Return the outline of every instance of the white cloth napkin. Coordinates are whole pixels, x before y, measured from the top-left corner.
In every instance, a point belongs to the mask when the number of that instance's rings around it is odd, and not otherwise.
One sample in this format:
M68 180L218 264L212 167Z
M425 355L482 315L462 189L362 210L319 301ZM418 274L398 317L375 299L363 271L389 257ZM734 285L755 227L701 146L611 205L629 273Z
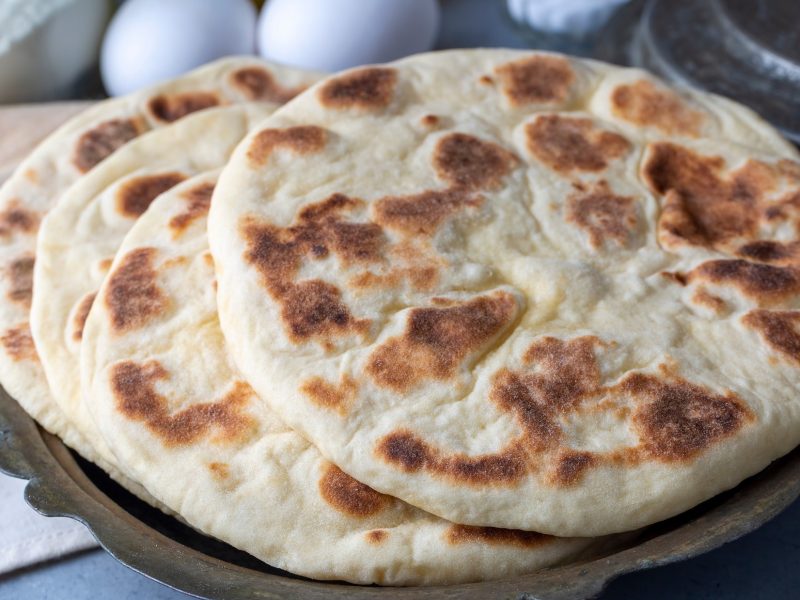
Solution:
M0 574L96 546L96 542L86 527L73 519L44 517L35 512L24 500L23 493L26 481L0 474Z

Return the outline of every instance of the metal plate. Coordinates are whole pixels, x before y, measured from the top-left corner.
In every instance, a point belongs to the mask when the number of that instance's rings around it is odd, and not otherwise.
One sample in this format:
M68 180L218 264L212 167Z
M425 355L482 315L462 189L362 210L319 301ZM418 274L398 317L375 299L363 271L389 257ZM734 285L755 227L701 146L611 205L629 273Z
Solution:
M590 561L544 570L527 576L478 584L428 587L390 588L312 581L275 569L236 549L201 534L141 502L114 483L97 468L75 457L57 438L46 433L0 387L0 471L30 480L25 495L28 502L43 515L72 517L84 523L108 552L132 569L176 589L202 598L227 600L297 598L318 600L431 599L510 599L575 600L593 597L619 575L681 560L706 552L756 529L792 503L800 494L800 448L777 462L755 477L678 517L650 527L630 540L627 548Z

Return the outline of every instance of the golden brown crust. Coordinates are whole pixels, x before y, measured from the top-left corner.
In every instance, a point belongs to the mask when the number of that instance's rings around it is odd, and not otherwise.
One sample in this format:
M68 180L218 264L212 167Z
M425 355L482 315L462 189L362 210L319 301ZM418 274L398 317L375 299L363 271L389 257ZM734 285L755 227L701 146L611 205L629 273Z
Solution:
M7 238L18 232L28 234L33 234L38 230L40 219L39 214L24 207L17 199L9 201L7 207L0 214L0 237Z
M243 382L235 382L230 391L221 400L204 403L195 403L185 409L169 415L167 399L156 391L156 383L169 377L168 373L158 361L152 360L145 363L137 363L133 361L124 361L117 363L111 368L110 379L117 409L128 419L142 422L168 447L185 446L207 437L213 431L217 433L211 441L219 443L230 443L242 440L255 430L255 420L246 413L246 408L253 396L251 388Z
M503 92L512 106L521 106L529 104L561 103L567 99L571 87L575 79L575 75L569 60L561 57L541 55L522 59L496 67L495 72L501 82ZM482 83L491 83L491 77L487 81L482 78Z
M5 272L5 276L8 282L8 288L6 294L8 299L27 308L31 306L33 282L33 274L35 259L34 255L26 254L11 261L8 265Z
M272 153L279 149L288 151L298 155L309 154L322 151L327 143L328 134L325 129L315 126L296 126L282 129L265 129L258 132L251 142L247 152L247 156L253 164L259 166L265 164Z
M250 66L235 70L230 76L233 86L243 93L249 101L265 101L284 104L306 89L306 86L299 86L291 88L285 87L279 84L272 73L262 67Z
M86 321L86 320L96 297L96 292L92 292L84 296L84 297L79 304L73 316L72 331L72 339L75 341L81 341Z
M773 311L760 309L750 311L743 316L742 321L746 326L756 330L769 347L781 354L796 366L800 366L800 334L797 326L800 321L800 311Z
M30 330L29 324L26 322L8 329L0 336L0 340L9 356L15 361L39 361L38 357Z
M79 138L74 149L73 162L78 169L84 174L122 146L142 133L142 127L139 121L135 119L112 119L103 122L82 134Z
M149 111L156 119L166 123L171 123L187 115L197 111L220 105L221 101L215 93L199 91L169 95L163 94L156 96L149 101L147 105Z
M527 147L531 154L557 172L585 171L594 172L605 170L610 162L627 154L632 148L631 143L619 134L598 128L590 119L552 114L540 116L525 127Z
M492 545L509 545L521 548L535 548L552 542L557 539L552 536L535 532L487 527L481 527L452 524L445 533L447 542L453 545L468 543L478 543Z
M122 333L140 327L167 308L167 300L157 283L157 273L154 267L154 263L157 252L156 248L138 248L125 255L118 267L109 277L104 299L109 312L113 332Z
M173 237L178 237L195 221L207 215L210 207L212 195L215 188L215 183L211 182L206 182L198 185L183 193L182 197L186 202L187 205L185 211L173 217L169 222L169 226L172 231Z
M318 90L318 99L325 108L342 109L377 110L387 107L392 101L397 83L397 74L396 70L389 68L369 67L350 72L330 79Z
M613 241L617 246L624 247L629 244L632 233L637 227L639 218L635 199L630 196L621 196L613 193L607 181L601 180L591 187L577 191L567 198L565 221L574 224L588 234L590 246L595 249L600 248L608 241Z
M343 376L336 385L320 377L313 377L303 382L300 387L300 391L310 399L315 404L321 407L334 410L341 414L345 414L352 403L355 399L358 391L358 386L357 382L348 376Z
M697 137L704 120L704 114L693 109L674 91L659 87L647 80L639 80L633 83L617 86L612 93L611 98L612 111L615 116L639 126L652 126L667 135L682 135Z
M116 198L117 210L123 215L130 218L137 218L145 212L155 198L186 179L184 174L176 172L168 172L137 177L127 181L116 191Z
M382 511L390 505L392 501L390 497L379 493L349 476L333 464L328 464L325 468L319 483L319 490L322 497L328 504L340 512L352 517L365 518L376 514Z

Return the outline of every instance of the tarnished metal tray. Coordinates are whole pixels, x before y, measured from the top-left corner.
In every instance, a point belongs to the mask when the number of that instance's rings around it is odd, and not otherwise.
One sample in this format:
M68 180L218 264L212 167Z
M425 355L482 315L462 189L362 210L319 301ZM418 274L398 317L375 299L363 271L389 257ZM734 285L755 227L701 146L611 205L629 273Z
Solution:
M46 433L0 387L0 471L30 480L25 493L28 503L44 515L73 517L86 525L108 552L127 566L155 580L201 598L254 599L407 599L580 599L594 597L613 579L625 573L675 562L706 552L756 529L783 510L800 495L800 448L777 462L755 477L682 515L648 528L630 540L626 548L590 561L542 571L527 576L479 584L417 588L385 588L312 581L275 569L236 549L201 534L140 501L113 482L97 468L75 456L55 437Z

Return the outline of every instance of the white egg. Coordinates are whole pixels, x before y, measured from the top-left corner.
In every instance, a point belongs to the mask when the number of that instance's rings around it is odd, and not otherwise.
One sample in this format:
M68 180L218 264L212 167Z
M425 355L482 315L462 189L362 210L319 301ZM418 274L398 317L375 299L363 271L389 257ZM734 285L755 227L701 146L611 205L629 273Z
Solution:
M268 0L259 18L257 40L260 54L267 59L304 68L326 71L335 71L363 64L386 62L407 55L432 49L438 32L440 12L437 0Z
M256 10L250 0L128 0L121 7L113 19L103 42L100 65L102 78L108 92L113 95L125 94L150 84L176 76L212 60L228 55L255 53Z

